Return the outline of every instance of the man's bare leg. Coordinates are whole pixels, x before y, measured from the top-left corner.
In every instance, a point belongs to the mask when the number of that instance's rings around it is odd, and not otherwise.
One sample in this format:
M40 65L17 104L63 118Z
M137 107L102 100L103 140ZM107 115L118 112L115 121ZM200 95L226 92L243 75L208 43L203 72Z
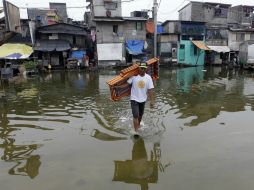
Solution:
M138 119L139 123L139 127L140 127L141 119L143 118L139 117Z
M135 131L137 132L137 131L140 126L139 118L133 118L133 122Z

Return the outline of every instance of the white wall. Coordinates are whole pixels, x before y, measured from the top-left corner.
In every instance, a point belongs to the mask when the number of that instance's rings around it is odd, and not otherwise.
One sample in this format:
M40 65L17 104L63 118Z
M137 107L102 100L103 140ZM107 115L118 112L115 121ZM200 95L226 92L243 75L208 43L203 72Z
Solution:
M122 61L123 57L123 44L121 43L108 43L106 44L97 44L98 60L101 61L111 61L115 60L118 61Z

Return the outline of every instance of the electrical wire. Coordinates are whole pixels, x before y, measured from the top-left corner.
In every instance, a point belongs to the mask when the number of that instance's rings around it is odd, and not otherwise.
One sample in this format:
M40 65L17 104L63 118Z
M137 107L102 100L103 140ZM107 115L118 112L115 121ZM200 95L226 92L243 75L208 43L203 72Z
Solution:
M158 11L160 6L162 0L160 0L158 6Z

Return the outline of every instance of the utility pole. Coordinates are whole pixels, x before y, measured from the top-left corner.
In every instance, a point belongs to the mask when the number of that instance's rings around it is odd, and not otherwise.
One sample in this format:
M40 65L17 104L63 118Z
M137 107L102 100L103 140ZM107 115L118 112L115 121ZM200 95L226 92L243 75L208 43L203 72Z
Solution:
M154 26L154 57L157 57L157 15L158 5L157 0L154 0L153 12Z

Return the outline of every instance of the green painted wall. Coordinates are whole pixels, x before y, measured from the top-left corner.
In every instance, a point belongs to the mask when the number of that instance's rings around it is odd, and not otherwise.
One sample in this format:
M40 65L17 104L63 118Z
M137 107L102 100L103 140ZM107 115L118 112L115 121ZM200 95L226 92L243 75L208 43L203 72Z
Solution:
M178 64L186 65L187 66L193 66L204 65L205 59L205 51L200 49L193 44L190 40L181 40L178 48L178 52L177 56L178 60Z

